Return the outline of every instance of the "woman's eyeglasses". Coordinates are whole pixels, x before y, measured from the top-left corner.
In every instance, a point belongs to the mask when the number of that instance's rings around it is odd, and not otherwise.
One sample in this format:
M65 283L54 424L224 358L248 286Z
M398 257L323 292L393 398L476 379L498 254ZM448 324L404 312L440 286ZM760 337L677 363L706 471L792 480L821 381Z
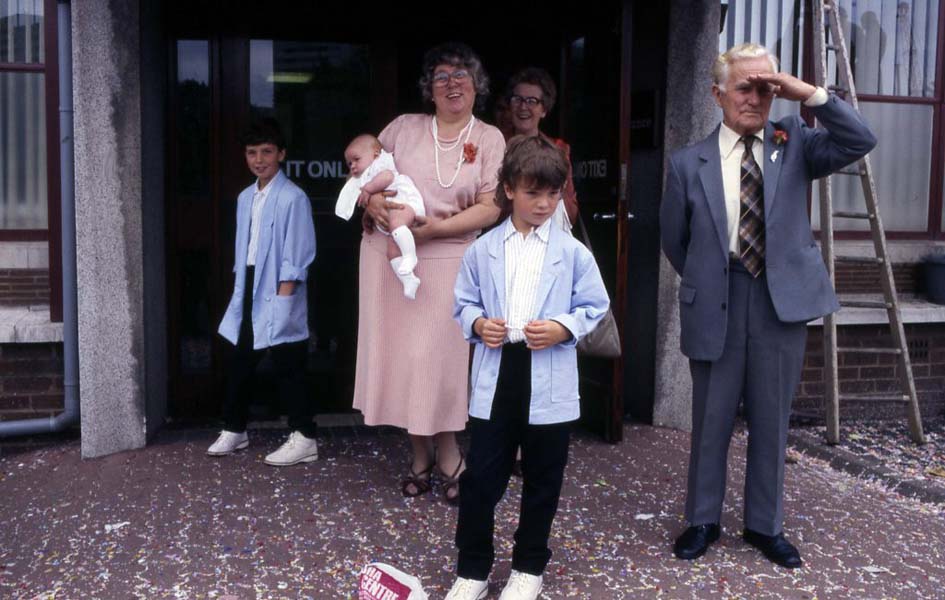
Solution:
M520 105L524 104L530 107L535 107L540 104L541 104L542 100L540 98L532 96L525 97L518 95L512 95L509 99L510 104L515 105Z
M432 80L434 86L441 87L446 87L451 79L458 85L465 83L471 77L468 71L461 69L449 73L442 71L434 74Z

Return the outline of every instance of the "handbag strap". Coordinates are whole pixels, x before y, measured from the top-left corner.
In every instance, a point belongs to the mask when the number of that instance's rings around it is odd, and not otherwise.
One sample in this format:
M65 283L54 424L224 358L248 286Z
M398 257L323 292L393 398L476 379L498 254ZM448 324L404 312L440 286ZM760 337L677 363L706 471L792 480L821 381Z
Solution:
M585 245L591 253L592 255L594 254L586 227L583 218L578 211L577 221L582 239Z

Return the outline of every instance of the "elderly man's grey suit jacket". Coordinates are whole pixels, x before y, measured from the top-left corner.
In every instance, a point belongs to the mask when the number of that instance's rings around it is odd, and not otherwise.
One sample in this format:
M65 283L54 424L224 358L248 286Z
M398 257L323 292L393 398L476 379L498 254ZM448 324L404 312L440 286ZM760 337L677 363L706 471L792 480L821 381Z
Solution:
M851 163L868 153L876 145L876 139L859 114L847 104L831 94L827 102L812 110L827 130L809 128L800 117L794 116L766 125L764 135L763 171L766 237L766 277L769 292L779 319L785 322L805 322L839 310L839 305L809 223L806 200L809 183ZM727 324L729 243L717 129L703 141L673 153L669 162L666 187L660 212L662 247L667 257L682 278L679 290L682 352L691 359L713 361L722 355ZM788 140L779 146L773 139L775 130L785 131Z

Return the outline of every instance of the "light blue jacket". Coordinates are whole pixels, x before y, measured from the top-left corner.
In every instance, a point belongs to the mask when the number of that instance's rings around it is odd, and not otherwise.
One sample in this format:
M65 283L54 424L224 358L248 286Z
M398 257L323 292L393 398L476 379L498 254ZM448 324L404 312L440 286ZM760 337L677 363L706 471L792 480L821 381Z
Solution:
M610 302L593 255L579 242L562 230L552 226L536 298L537 318L555 320L572 333L571 340L532 353L531 392L529 423L539 425L572 421L580 416L576 346L578 340L594 329L604 316ZM473 330L473 324L477 318L506 315L504 224L494 228L475 242L466 250L455 286L454 318L458 321L467 340L476 344L471 375L471 393L469 415L489 420L501 357L501 348L488 348Z
M253 300L252 315L254 339L252 348L261 349L280 344L304 340L309 337L307 313L307 269L314 259L316 250L311 204L306 194L280 171L274 179L262 212L253 285ZM253 198L256 183L242 190L238 198L234 269L235 281L233 296L217 331L233 345L237 343L243 311L243 297L246 275L246 263ZM278 296L277 291L279 281L298 281L292 296Z

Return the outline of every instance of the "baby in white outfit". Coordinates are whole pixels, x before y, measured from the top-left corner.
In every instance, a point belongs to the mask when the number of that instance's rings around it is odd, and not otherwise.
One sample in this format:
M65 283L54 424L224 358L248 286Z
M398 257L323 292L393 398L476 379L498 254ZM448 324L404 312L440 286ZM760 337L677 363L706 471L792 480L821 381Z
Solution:
M356 205L365 206L371 195L384 191L397 192L386 200L403 205L402 209L388 211L390 234L378 227L379 232L389 235L387 253L392 269L402 284L405 297L414 299L421 280L414 273L417 261L415 242L410 227L417 216L424 217L425 211L422 198L416 186L408 176L398 173L392 155L384 150L377 138L370 135L360 135L349 144L344 154L351 176L340 193L336 208L336 215L349 220Z

